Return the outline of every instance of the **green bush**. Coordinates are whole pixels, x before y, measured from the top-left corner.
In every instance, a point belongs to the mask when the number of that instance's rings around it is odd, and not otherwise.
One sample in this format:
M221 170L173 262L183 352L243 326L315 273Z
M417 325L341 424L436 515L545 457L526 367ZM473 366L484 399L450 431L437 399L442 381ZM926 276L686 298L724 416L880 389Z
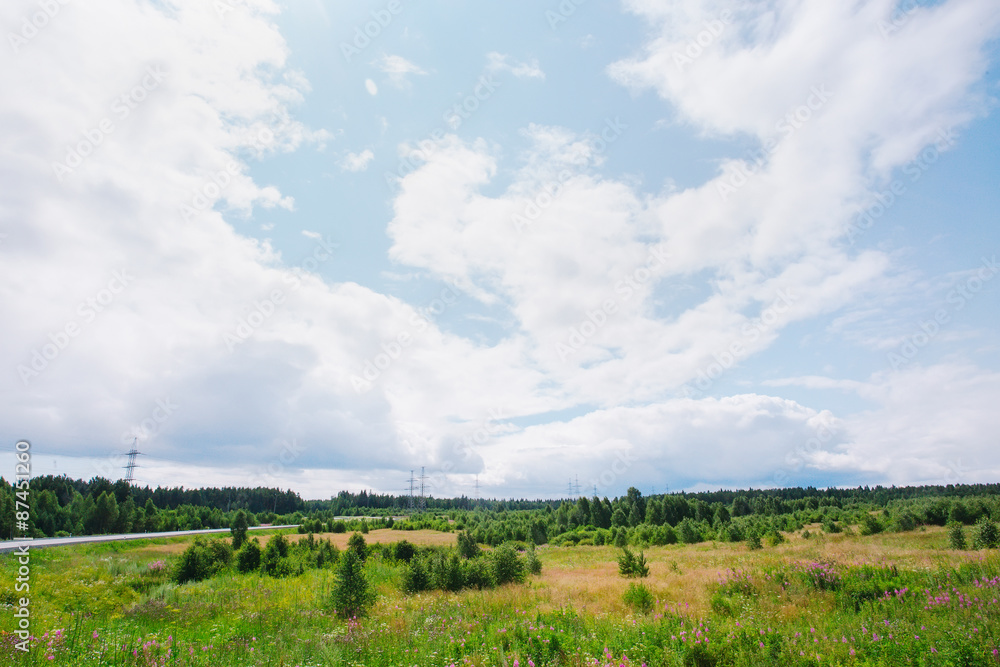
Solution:
M232 549L237 552L244 544L247 540L249 526L247 516L243 509L239 509L234 516L230 528L232 539Z
M618 558L619 572L621 576L630 577L647 577L649 573L649 569L644 555L641 551L637 557L628 547L623 547L622 552Z
M466 588L486 589L495 587L495 582L492 569L486 559L479 559L467 560L463 562L463 574L464 584Z
M480 549L478 545L471 535L467 532L463 531L458 533L457 538L457 545L459 553L463 558L470 559L480 556Z
M339 615L344 618L363 617L375 602L375 594L365 575L363 568L363 563L354 549L348 549L341 560L337 575L337 580L333 593L333 605Z
M416 549L414 545L406 540L402 540L394 544L393 551L393 556L397 561L409 563L413 558L416 553Z
M653 609L655 602L653 595L644 584L631 583L628 589L623 595L623 600L627 606L644 614L648 614Z
M1000 542L997 526L989 517L984 515L976 523L973 534L973 547L976 549L992 549L997 547Z
M860 534L864 536L874 535L880 533L884 530L884 527L876 516L872 513L866 512L862 517L860 523Z
M332 521L330 527L331 533L346 533L346 525L344 521Z
M354 532L349 539L347 547L349 551L353 551L357 555L361 562L363 562L367 559L368 553L368 548L362 533Z
M413 594L430 589L430 579L423 558L413 558L407 566L403 574L403 589L406 594Z
M949 543L951 549L960 550L965 550L968 548L963 525L959 522L951 522L949 525Z
M887 593L906 588L909 583L903 578L895 565L882 567L878 566L865 565L851 568L842 577L837 595L838 602L842 607L859 611L863 603L878 599Z
M220 539L208 541L203 537L197 537L194 541L182 554L175 568L173 579L178 583L185 583L191 581L199 581L209 578L228 566L232 560L232 549L229 543Z
M542 568L542 562L539 560L535 551L534 545L530 545L525 556L525 562L527 570L533 575L540 575Z
M238 571L242 573L247 573L255 571L260 568L261 556L261 550L259 546L258 540L256 538L245 542L242 548L237 552L236 559L236 566Z
M748 549L753 550L758 550L763 548L759 533L755 531L749 534L746 539L747 543Z
M524 581L526 573L526 564L519 555L514 546L508 543L504 543L494 549L490 554L493 577L496 585L503 585L509 583L520 583Z
M288 557L289 543L282 533L271 536L266 546L261 557L261 568L264 573L274 577L283 577L292 574L293 569Z

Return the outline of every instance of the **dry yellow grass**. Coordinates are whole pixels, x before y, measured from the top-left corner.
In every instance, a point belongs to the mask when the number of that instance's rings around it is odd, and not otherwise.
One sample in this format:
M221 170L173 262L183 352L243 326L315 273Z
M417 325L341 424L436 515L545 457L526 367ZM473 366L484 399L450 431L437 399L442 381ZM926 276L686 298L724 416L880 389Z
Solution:
M756 571L789 563L823 561L831 561L843 564L878 563L896 564L911 569L932 569L961 558L963 554L945 549L947 538L945 529L933 527L910 533L860 537L854 534L823 535L816 526L811 526L811 539L802 538L801 532L785 535L789 542L772 548L766 547L759 551L749 551L745 544L714 543L652 547L644 549L651 575L642 581L661 602L699 616L708 614L712 586L727 569L750 569ZM569 607L605 614L625 612L621 597L632 581L618 576L617 559L618 549L608 546L579 546L575 547L540 548L538 552L544 566L542 575L534 580L534 587L544 594L542 603L552 608ZM804 613L804 609L775 604L773 613L786 618ZM821 599L810 603L823 604Z

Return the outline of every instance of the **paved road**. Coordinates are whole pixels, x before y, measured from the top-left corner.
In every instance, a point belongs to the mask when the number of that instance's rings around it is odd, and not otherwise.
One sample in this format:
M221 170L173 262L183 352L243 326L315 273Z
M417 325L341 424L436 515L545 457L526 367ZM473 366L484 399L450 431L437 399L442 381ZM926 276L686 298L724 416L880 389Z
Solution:
M0 553L12 551L21 545L28 544L32 549L47 547L89 543L170 537L204 534L223 533L229 533L229 528L211 529L164 532L129 534L100 535L54 538L41 538L24 541L0 541ZM250 528L249 530L264 530L282 528L297 528L297 525L282 525L278 526L259 526Z

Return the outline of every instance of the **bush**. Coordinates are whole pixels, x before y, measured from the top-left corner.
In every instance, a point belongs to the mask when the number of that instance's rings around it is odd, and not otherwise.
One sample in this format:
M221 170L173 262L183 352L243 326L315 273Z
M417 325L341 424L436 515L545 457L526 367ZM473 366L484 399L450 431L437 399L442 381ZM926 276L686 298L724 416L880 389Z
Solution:
M775 547L785 542L786 541L783 535L776 529L772 528L765 534L765 542L770 547Z
M958 522L953 522L949 524L949 541L951 549L960 550L967 550L967 545L963 525Z
M632 583L623 595L623 600L627 606L644 614L648 614L653 609L655 602L653 595L646 586L642 584Z
M348 542L348 550L354 552L358 557L362 563L367 559L368 551L366 542L362 534L356 532L353 533Z
M996 525L989 517L984 515L977 522L974 529L973 538L973 547L976 549L992 549L997 547L1000 542L1000 536Z
M465 587L481 589L493 588L496 584L493 575L492 569L485 559L472 559L463 562L463 577Z
M763 548L759 533L755 532L751 532L746 538L748 549L753 550L758 550Z
M333 521L330 525L330 531L333 533L346 533L346 527L345 522L341 521Z
M266 574L276 577L283 577L292 574L292 566L288 558L288 540L281 534L276 534L270 538L265 548L261 557L261 568Z
M534 545L531 545L526 552L525 561L527 570L533 575L540 575L542 568L542 562L539 560L535 551Z
M490 555L494 580L497 586L509 583L519 583L525 580L526 567L524 562L511 544L505 542L493 550Z
M873 514L866 512L861 519L860 526L860 535L867 536L877 534L882 532L884 528L877 517Z
M393 556L397 561L409 563L413 558L416 553L416 549L414 545L406 540L402 540L394 544L393 551Z
M333 593L333 604L339 615L344 618L363 617L375 602L375 595L363 571L363 563L354 549L348 549L342 559L338 570L337 581Z
M230 528L232 539L232 549L237 552L244 544L247 540L248 532L248 520L245 511L240 509L234 515Z
M248 540L237 553L236 561L237 570L242 573L247 573L255 571L260 568L261 556L261 551L258 541L255 537L253 540Z
M197 538L194 543L183 552L177 564L173 579L180 584L192 581L200 581L210 576L209 557L202 538Z
M467 532L463 531L458 533L457 538L457 545L459 553L463 558L470 559L480 556L480 549L478 545L471 535Z
M427 590L430 586L430 579L426 568L423 559L419 558L413 558L409 563L403 575L403 589L405 593L412 594Z
M622 552L618 558L619 571L621 576L630 577L647 577L649 573L649 569L642 551L637 557L628 547L623 547Z

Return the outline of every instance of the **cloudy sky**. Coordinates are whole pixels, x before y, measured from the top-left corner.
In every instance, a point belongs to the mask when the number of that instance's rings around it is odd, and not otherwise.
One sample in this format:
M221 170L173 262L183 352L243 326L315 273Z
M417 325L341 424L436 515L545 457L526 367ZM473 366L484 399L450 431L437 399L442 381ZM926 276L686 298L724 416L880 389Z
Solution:
M806 0L428 1L108 0L98 3L8 0L0 8L6 44L0 50L0 339L0 475L13 476L13 442L31 440L34 472L118 478L133 437L143 454L137 478L152 485L272 484L318 499L345 489L400 493L424 465L431 493L506 497L566 496L572 484L588 495L731 487L982 482L1000 479L1000 281L998 77L1000 6L993 0L811 2Z

